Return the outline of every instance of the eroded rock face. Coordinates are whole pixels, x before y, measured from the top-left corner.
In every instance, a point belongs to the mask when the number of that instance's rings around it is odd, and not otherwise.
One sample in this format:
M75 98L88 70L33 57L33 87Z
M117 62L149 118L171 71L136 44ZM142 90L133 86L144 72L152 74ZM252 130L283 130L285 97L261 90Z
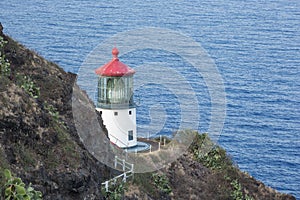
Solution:
M144 199L146 200L157 199L157 195L163 199L193 199L197 200L208 199L214 200L221 199L232 199L230 182L227 181L222 172L212 171L193 159L190 154L186 153L172 163L169 164L166 168L161 170L161 173L166 174L169 180L169 184L173 191L169 194L156 195L157 191L152 193L148 193L137 185L131 185L125 195L125 199L132 200ZM266 186L261 182L256 180L247 174L237 170L231 178L238 179L242 186L242 192L257 200L296 200L294 196L280 193L273 189ZM153 184L152 179L144 180L147 184Z
M0 36L8 41L3 50L4 55L11 65L11 75L8 77L1 77L0 84L0 152L1 156L0 165L0 169L9 168L17 176L21 177L25 183L31 182L36 189L42 191L45 199L102 199L100 188L101 182L108 179L110 174L110 170L97 161L86 149L78 137L72 114L72 97L73 87L75 83L76 75L64 72L60 67L53 63L45 60L34 52L27 49L2 33L2 26L0 26ZM24 90L21 86L25 76L30 78L35 87L40 88L40 94L38 98L34 98ZM78 90L83 95L87 95L83 92Z

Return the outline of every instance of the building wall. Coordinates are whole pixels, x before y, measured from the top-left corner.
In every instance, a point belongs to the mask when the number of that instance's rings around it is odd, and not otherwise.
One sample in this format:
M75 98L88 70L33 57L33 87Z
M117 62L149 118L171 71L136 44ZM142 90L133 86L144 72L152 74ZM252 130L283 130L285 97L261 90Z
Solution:
M103 121L103 122L106 127L108 131L108 135L110 139L111 142L122 148L131 147L136 145L137 143L136 121L136 108L124 109L111 109L95 108L101 113ZM132 131L132 140L129 140L128 133L129 135L129 131Z

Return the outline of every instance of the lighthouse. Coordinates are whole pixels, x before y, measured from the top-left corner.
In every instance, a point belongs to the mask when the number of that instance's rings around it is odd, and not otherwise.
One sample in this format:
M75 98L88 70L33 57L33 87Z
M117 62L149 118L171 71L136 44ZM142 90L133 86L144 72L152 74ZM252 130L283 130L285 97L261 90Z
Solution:
M99 111L102 117L104 125L105 125L108 131L108 136L111 142L118 146L118 147L125 148L133 147L137 145L136 118L136 109L135 104L133 100L133 76L135 72L132 68L121 62L118 57L119 52L117 48L113 48L112 53L113 56L111 61L100 67L95 70L95 72L98 76L98 92L97 99L96 110Z

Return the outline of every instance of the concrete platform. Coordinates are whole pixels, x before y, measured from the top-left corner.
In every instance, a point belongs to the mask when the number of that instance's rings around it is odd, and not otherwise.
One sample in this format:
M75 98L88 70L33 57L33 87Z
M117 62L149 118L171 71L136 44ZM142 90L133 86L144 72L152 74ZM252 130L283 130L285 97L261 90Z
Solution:
M130 153L141 152L147 151L149 150L151 145L148 143L140 141L137 141L137 145L129 148L124 149L124 150L128 150L126 151Z

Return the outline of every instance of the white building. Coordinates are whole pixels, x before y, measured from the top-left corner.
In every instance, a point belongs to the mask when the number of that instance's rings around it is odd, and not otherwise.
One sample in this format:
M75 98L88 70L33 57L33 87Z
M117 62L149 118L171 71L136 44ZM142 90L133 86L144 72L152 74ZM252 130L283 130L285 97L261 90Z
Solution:
M113 48L112 53L113 57L111 61L95 70L95 74L99 75L98 84L98 96L96 110L99 111L102 116L103 122L106 127L108 131L108 135L111 142L122 148L127 148L132 147L137 145L136 120L136 109L135 104L133 100L133 76L135 72L134 70L123 63L119 61L118 56L119 52L117 48Z

